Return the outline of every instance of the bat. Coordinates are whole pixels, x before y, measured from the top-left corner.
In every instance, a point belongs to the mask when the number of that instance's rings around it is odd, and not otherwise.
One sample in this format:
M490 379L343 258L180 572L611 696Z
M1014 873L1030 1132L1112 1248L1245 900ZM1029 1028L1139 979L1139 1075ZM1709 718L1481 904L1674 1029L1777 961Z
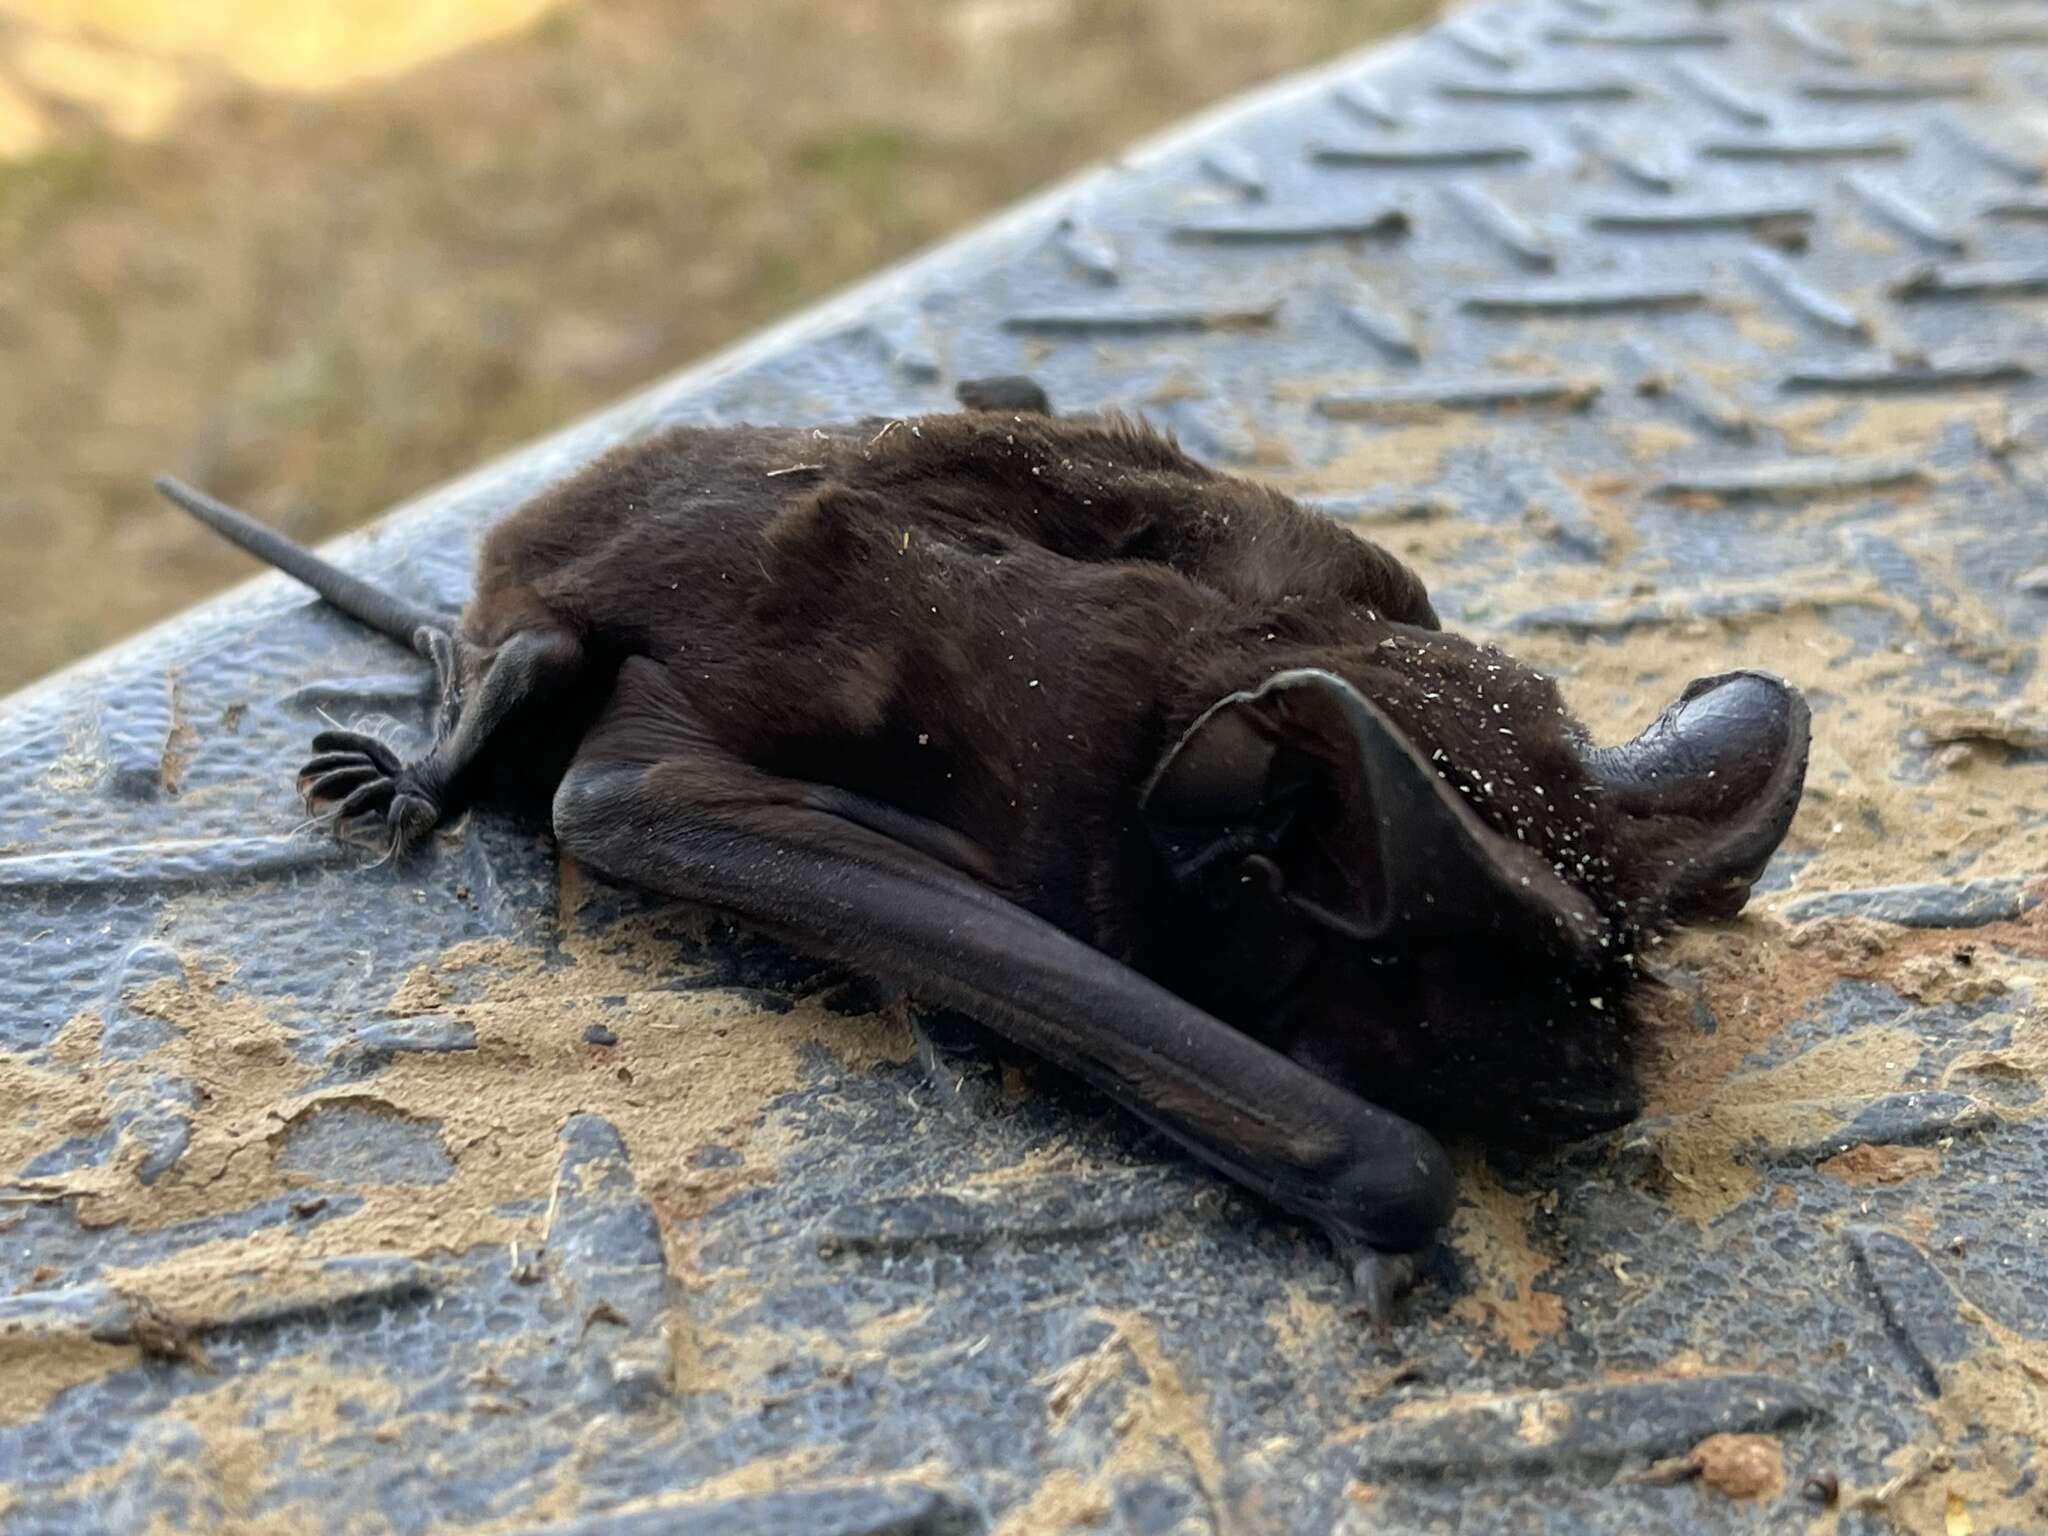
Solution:
M543 817L563 855L608 879L705 906L981 1022L1095 1087L1233 1180L1329 1233L1377 1314L1413 1279L1454 1203L1442 1135L1465 1131L1542 1146L1626 1123L1637 1111L1637 955L1653 934L1739 911L1798 807L1810 714L1788 684L1754 670L1701 677L1630 742L1596 747L1545 675L1443 628L1419 577L1391 554L1266 486L1205 467L1151 427L1115 411L1059 416L1029 378L963 384L961 411L813 427L678 427L617 448L515 510L485 534L460 620L399 599L186 485L159 478L168 498L361 622L419 651L438 677L435 742L409 761L360 731L320 732L296 787L342 838L403 854L471 805Z

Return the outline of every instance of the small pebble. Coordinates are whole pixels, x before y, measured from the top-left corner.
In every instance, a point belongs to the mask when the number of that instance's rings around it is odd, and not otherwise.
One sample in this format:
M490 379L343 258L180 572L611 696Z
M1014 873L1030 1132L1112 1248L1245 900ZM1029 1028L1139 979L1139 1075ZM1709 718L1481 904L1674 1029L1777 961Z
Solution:
M585 1042L592 1045L609 1047L617 1044L618 1038L610 1028L600 1024L595 1024L586 1029L584 1036Z

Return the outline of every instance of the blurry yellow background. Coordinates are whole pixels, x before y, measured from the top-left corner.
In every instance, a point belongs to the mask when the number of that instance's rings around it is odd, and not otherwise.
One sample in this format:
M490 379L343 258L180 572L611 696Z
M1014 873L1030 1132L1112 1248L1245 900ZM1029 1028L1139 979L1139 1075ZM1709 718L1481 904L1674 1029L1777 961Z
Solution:
M1212 100L1423 18L1429 0L348 0L0 0L0 574L0 693L249 573L252 566L155 502L148 480L160 468L190 476L309 540L333 533L510 445L571 419Z
M223 70L257 87L315 92L404 71L467 45L517 31L561 0L165 0L0 0L0 12L25 25L9 48L8 69L35 90L98 109L110 127L135 136L157 131L171 119L189 87L185 66L200 64ZM27 94L0 77L0 154L23 155L44 146L52 127Z

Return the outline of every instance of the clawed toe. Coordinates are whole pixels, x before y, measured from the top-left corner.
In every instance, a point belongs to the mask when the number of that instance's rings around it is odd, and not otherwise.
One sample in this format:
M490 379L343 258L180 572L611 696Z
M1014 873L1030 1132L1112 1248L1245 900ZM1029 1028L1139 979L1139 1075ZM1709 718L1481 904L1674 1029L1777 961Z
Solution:
M315 764L309 764L300 774L297 784L299 795L309 809L318 809L322 804L342 800L363 786L389 780L389 775L366 761L359 759L317 769Z
M350 817L334 816L331 821L332 832L337 842L367 851L383 854L391 852L391 838L384 815L380 812Z
M375 762L365 754L357 751L321 752L308 760L300 769L299 780L303 782L332 770L362 766L386 773L391 770Z
M398 790L393 779L380 776L362 784L350 793L335 807L334 814L338 822L347 822L373 812L382 813L391 805Z
M307 766L308 771L326 755L355 754L367 759L389 775L398 775L403 765L395 751L382 741L365 733L346 730L328 730L315 735L312 745L316 756Z

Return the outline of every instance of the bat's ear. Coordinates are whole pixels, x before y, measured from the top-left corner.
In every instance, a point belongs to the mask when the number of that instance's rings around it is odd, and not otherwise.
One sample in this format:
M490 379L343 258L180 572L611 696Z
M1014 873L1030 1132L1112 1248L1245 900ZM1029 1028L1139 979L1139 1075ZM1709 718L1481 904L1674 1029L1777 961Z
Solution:
M1452 931L1509 933L1583 954L1597 946L1606 927L1586 897L1565 883L1544 860L1488 828L1387 715L1342 678L1317 668L1279 672L1255 690L1229 695L1206 711L1170 750L1145 789L1140 803L1156 847L1184 887L1256 878L1291 907L1349 937L1372 943L1394 935Z
M1758 671L1739 671L1698 679L1633 742L1587 753L1587 764L1622 817L1638 863L1657 872L1644 905L1674 921L1732 916L1746 903L1751 887L1789 829L1801 797L1808 758L1810 714L1799 693L1779 678Z

